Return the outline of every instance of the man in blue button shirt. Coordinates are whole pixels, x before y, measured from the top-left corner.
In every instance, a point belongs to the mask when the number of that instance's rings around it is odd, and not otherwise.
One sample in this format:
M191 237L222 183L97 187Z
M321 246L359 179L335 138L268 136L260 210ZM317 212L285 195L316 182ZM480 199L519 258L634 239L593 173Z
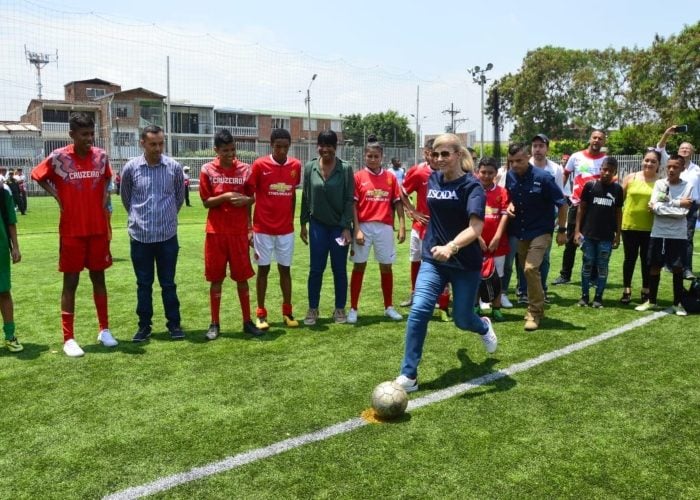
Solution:
M567 205L562 191L555 181L553 176L543 169L535 168L529 163L529 152L527 144L518 143L510 145L508 152L509 171L506 180L506 186L512 199L508 209L510 220L508 226L509 235L516 237L518 241L517 250L518 259L522 264L526 280L529 301L524 327L526 331L533 331L537 329L544 315L544 292L541 281L540 269L545 253L551 244L554 222L551 216L556 206L558 210L558 227L556 241L561 247L566 241L566 231Z

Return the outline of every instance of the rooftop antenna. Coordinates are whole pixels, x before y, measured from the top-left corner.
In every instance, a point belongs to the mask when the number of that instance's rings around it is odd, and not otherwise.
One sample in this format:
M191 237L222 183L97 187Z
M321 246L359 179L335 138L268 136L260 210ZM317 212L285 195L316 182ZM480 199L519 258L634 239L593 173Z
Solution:
M37 81L38 99L42 99L41 69L52 62L57 62L58 58L58 54L57 49L55 55L44 53L33 52L29 51L25 45L24 47L27 61L36 68L37 74Z

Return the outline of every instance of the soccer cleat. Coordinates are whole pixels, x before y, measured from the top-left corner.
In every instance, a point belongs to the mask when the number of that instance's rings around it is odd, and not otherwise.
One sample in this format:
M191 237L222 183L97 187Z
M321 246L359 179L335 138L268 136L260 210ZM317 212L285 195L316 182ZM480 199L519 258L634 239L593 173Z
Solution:
M114 347L118 345L118 341L113 337L109 329L104 329L99 332L97 340L101 343L106 347Z
M356 309L351 308L347 316L347 323L349 324L353 324L357 323L358 318L358 314Z
M74 339L70 339L65 342L64 341L63 350L66 355L70 357L81 357L85 354L82 349Z
M338 308L334 310L333 317L335 323L339 324L343 324L347 322L347 317L344 309L342 308Z
M305 325L310 326L311 326L315 325L317 320L319 316L319 312L318 309L314 308L309 308L306 315L305 319L303 320Z
M268 330L269 328L269 324L266 317L257 317L256 320L256 327L261 330Z
M290 314L286 315L283 315L283 319L285 326L286 326L290 328L295 328L299 326L299 322Z
M395 379L395 383L399 385L408 393L414 392L418 390L419 386L418 387L417 379L412 379L402 374Z
M502 313L500 309L496 308L495 307L492 311L492 313L493 321L500 322L506 321L505 320L505 318Z
M589 297L587 296L582 296L580 300L578 301L577 305L580 307L585 307L589 306Z
M570 278L567 278L560 275L560 276L555 279L551 284L554 285L559 285L566 284L570 283Z
M386 316L395 321L399 321L403 319L403 317L401 314L397 312L393 306L390 306L385 309L384 314Z
M205 334L205 338L208 340L213 340L217 339L220 334L220 328L219 324L215 323L211 323L208 330Z
M258 337L263 336L265 332L256 327L254 323L250 320L248 321L243 323L243 329L244 333L248 334L254 337Z
M174 327L169 330L171 340L181 340L185 339L185 334L181 327L177 326L178 327Z
M151 336L151 326L147 327L140 327L133 337L131 342L138 343L143 342L149 340Z
M635 306L635 311L639 311L642 312L647 311L656 307L656 304L652 303L651 302L650 300L646 300L645 302L636 307Z
M13 339L7 340L7 338L4 342L5 347L11 352L15 353L23 351L24 347L21 345L16 337L11 338Z
M501 294L501 303L502 307L508 309L513 308L513 304L512 303L508 298L506 294Z
M681 303L678 304L674 306L673 305L673 310L676 316L687 316L688 314L687 312Z
M403 307L408 307L412 306L414 293L412 292L407 300L404 301L400 303L400 306Z

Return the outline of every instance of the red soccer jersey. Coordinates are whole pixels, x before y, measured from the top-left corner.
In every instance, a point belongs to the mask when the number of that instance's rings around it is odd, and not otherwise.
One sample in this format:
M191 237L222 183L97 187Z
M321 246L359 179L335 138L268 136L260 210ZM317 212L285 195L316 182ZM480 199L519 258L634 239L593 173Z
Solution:
M508 191L503 187L495 185L491 189L485 190L486 194L485 212L484 223L482 233L482 237L488 246L495 235L501 220L502 215L507 217L507 208L510 202ZM494 256L500 256L509 254L509 247L507 233L504 233L499 241L499 245L495 251Z
M222 194L230 192L245 194L244 185L250 174L251 166L235 159L232 167L224 168L220 165L220 160L217 158L201 167L200 182L199 186L200 196L203 201ZM248 233L248 206L235 206L230 203L226 202L216 207L209 208L207 217L206 232L217 234L236 234L243 235Z
M416 210L429 216L430 212L427 203L427 190L428 180L433 170L426 161L409 169L403 181L402 190L407 196L415 192L416 194L416 202L415 206ZM414 219L412 226L419 234L422 240L427 227Z
M393 204L400 199L398 183L396 177L383 168L376 174L367 168L363 168L354 175L355 185L355 191L354 198L358 215L358 221L363 222L380 222L389 225L393 225Z
M31 176L35 181L48 181L56 188L62 209L60 216L59 231L61 236L77 237L108 234L108 215L105 205L105 191L112 174L107 155L104 150L92 146L87 156L79 158L72 144L54 151L43 161L33 169Z
M300 183L301 163L297 158L287 157L285 164L279 164L272 155L256 159L253 164L251 174L246 183L246 191L255 195L255 201L253 221L253 228L255 232L271 235L282 235L294 232L293 218L296 188Z

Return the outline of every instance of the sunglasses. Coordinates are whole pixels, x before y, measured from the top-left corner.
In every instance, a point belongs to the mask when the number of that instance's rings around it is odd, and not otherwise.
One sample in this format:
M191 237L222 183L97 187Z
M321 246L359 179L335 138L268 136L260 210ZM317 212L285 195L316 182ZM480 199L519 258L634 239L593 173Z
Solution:
M453 153L449 151L444 151L438 152L434 151L431 153L431 157L434 158L440 158L438 157L444 158L448 158Z

